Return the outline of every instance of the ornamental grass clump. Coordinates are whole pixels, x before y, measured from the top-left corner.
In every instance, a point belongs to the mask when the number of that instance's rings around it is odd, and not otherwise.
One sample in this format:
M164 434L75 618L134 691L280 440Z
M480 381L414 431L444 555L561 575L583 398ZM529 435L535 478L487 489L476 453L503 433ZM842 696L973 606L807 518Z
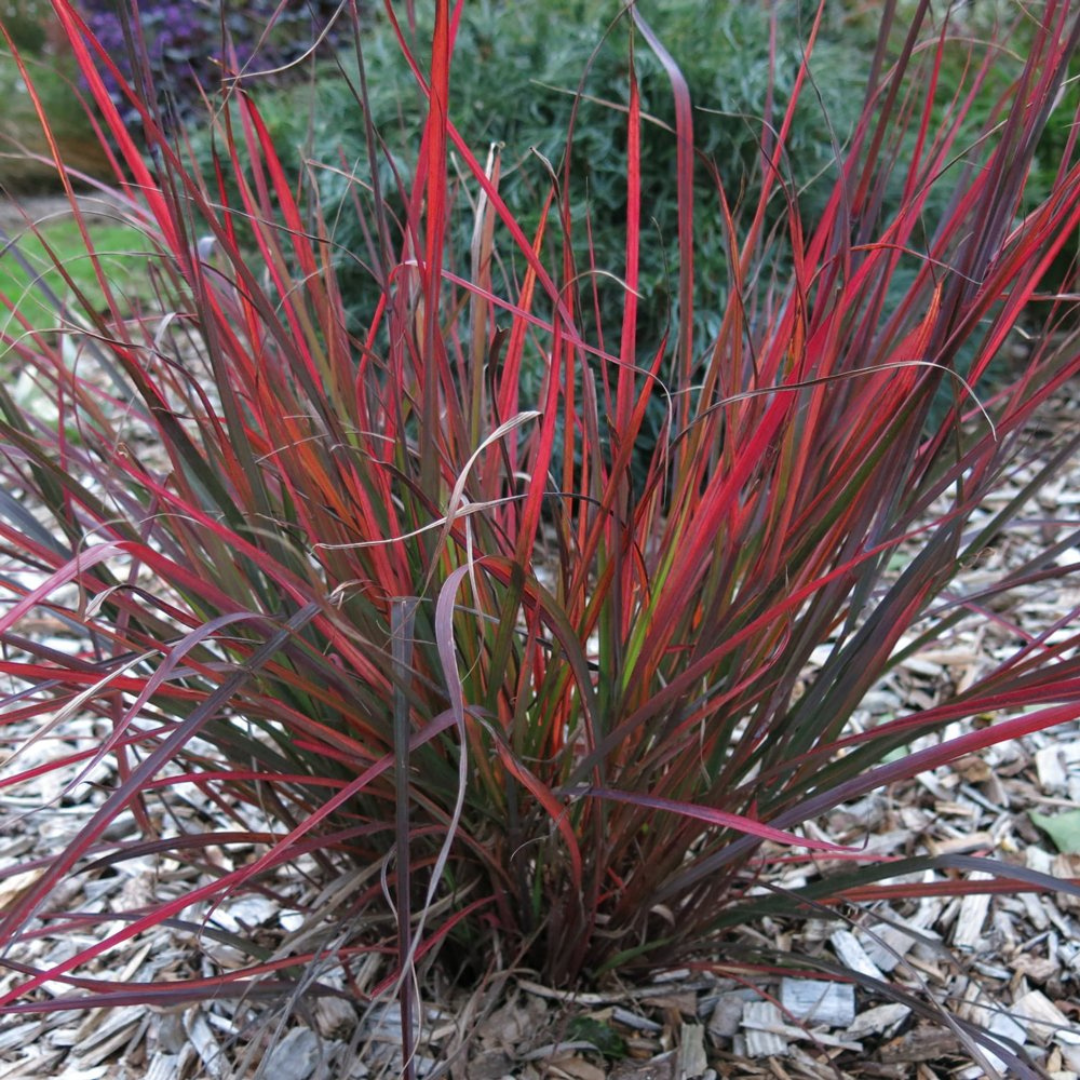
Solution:
M849 724L864 697L900 659L1016 586L1075 574L1076 530L969 596L952 585L1080 443L1075 432L1000 511L981 508L1022 456L1035 411L1080 371L1068 294L1043 296L1039 281L1080 221L1076 126L1046 198L1019 217L1029 166L1080 37L1073 3L1020 8L1032 42L1021 76L995 101L977 138L963 134L997 47L976 46L956 96L937 103L936 77L951 31L923 0L902 27L888 2L855 131L834 149L830 195L817 219L801 218L784 155L798 98L811 95L818 9L788 108L757 119L759 192L749 205L717 184L710 199L696 198L695 114L677 63L650 29L648 4L617 13L634 26L626 80L623 257L619 265L582 264L573 256L590 216L565 198L576 165L572 130L551 174L538 229L526 236L501 199L499 152L466 144L449 121L458 8L437 0L431 41L416 41L396 5L385 9L429 108L407 189L383 190L379 132L368 130L369 166L353 201L378 299L355 335L333 270L339 254L308 174L286 175L259 111L257 86L225 80L233 108L215 111L216 168L200 176L183 136L165 132L154 103L128 88L154 168L140 154L107 90L121 75L68 0L55 11L92 96L102 141L119 147L111 211L144 236L145 281L112 278L85 230L103 301L53 295L55 327L25 319L22 296L6 296L0 398L0 623L7 790L29 791L53 774L55 798L88 797L95 809L78 831L37 845L3 876L28 875L4 895L1 1008L28 1011L321 990L303 971L330 943L347 980L371 957L380 971L371 995L399 992L406 1034L415 983L431 965L479 982L495 957L565 988L690 960L711 968L803 962L740 945L735 930L763 913L809 914L854 901L964 892L970 870L987 871L986 890L1080 889L989 857L890 858L831 842L814 823L835 807L984 747L1080 717L1080 638L1067 611L1052 632L1028 635L940 704L865 727ZM650 51L668 73L676 121L663 143L680 201L673 323L654 352L639 351L637 286L648 213L640 189L643 126L633 56ZM120 983L94 974L97 957L132 939L151 942L165 924L225 940L243 959L188 981ZM81 911L70 886L150 856L204 868L197 888L97 915ZM300 929L278 951L213 921L217 905L251 892L298 904L283 875L295 867L315 884ZM723 239L730 278L714 339L695 337L695 242L703 230ZM1036 299L1050 315L1028 358L984 401L970 390ZM657 402L665 418L641 476L632 469L646 413ZM598 292L616 282L623 296L618 322L597 325ZM1035 1075L1003 1042L972 1032L1021 1075ZM780 891L775 871L803 865L807 885ZM543 364L539 394L522 396L524 364ZM170 814L183 792L214 814ZM474 224L467 249L450 244L462 215ZM943 387L953 405L931 424L930 405ZM40 939L56 940L59 958L36 962ZM882 214L888 188L900 188L899 211ZM360 72L366 27L353 9ZM67 646L34 632L45 619ZM38 393L16 395L15 374Z

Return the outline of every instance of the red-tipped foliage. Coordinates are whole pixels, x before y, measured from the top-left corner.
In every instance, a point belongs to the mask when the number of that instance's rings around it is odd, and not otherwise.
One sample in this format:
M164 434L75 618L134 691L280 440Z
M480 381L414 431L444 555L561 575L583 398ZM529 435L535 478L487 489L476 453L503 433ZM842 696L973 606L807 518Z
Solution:
M859 125L838 153L825 212L802 221L784 160L797 97L812 85L813 40L787 112L764 119L756 202L722 190L694 202L693 104L676 62L636 10L633 48L656 52L670 80L678 120L668 148L680 199L677 311L659 352L642 356L636 288L645 229L640 178L642 103L628 67L625 266L577 266L573 241L589 228L554 179L540 230L528 237L499 198L499 160L465 144L451 121L456 10L438 0L429 62L398 37L431 111L407 188L385 199L378 183L358 195L383 292L362 330L349 323L334 274L337 252L308 177L286 175L255 98L237 83L216 119L216 173L204 177L134 92L148 154L131 138L98 73L120 76L66 0L55 10L119 159L112 206L145 234L157 303L133 311L98 263L105 312L73 299L48 332L8 321L2 360L37 388L22 400L0 381L0 536L5 724L25 756L8 761L5 786L29 785L51 768L69 792L94 779L102 794L91 821L58 851L36 851L31 875L0 918L10 979L0 1006L44 1004L40 987L64 982L87 1003L133 998L78 971L109 946L244 891L284 889L283 869L301 864L323 882L350 873L356 887L311 910L312 923L348 911L358 929L342 958L385 952L388 981L425 957L500 936L557 983L700 953L762 901L747 899L780 849L803 853L814 904L892 895L880 863L803 835L801 825L841 803L994 742L1080 717L1079 636L1033 639L937 707L856 731L851 714L912 639L929 640L991 596L1039 575L1075 573L1043 556L967 600L948 591L957 572L1023 505L1018 499L991 519L975 516L1021 452L1032 415L1080 369L1063 300L1044 305L1047 335L980 406L971 390L1003 347L1080 218L1080 166L1063 166L1046 201L1020 215L1030 161L1080 35L1070 3L1044 4L1022 76L973 124L989 67L974 57L956 100L939 101L936 79L951 43L920 3L907 33L890 39L891 2ZM199 861L206 844L256 851L224 862L193 892L125 915L91 946L39 970L19 956L40 934L95 933L96 921L49 907L62 880L161 852ZM729 270L714 341L695 339L693 244L707 229L724 236ZM165 999L243 992L311 951L269 957L234 935L251 962L213 983L169 984ZM159 810L177 784L191 785L224 823L199 837L159 833ZM595 328L593 287L600 272L621 279L626 298L621 325ZM938 875L916 888L959 893L967 863L929 860L885 868ZM896 759L896 749L975 715L992 724ZM70 652L34 641L33 618L61 619ZM131 813L146 841L115 843L109 826ZM993 863L1012 888L1046 888L1052 882ZM85 737L41 756L41 743L75 726ZM464 214L476 215L470 250L454 249ZM522 368L542 372L535 400L522 397ZM657 406L667 417L655 442L640 437ZM816 877L817 859L844 872ZM915 551L897 574L890 557Z

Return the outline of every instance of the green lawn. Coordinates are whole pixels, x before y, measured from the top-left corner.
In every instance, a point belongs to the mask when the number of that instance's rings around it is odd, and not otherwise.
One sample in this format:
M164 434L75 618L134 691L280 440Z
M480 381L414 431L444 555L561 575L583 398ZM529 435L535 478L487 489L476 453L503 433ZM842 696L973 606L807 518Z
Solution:
M72 291L37 236L24 233L15 240L19 250L33 270L30 274L16 259L10 247L0 246L0 292L13 300L36 329L58 325L58 316L42 292L42 284L47 285L62 299L71 299ZM135 228L95 220L89 225L90 233L108 281L118 300L125 297L129 306L153 295L146 271L147 240ZM92 261L88 256L76 223L72 220L62 220L42 227L42 236L62 263L78 289L84 292L94 307L104 307L104 297ZM8 322L9 314L5 305L0 305L0 328Z

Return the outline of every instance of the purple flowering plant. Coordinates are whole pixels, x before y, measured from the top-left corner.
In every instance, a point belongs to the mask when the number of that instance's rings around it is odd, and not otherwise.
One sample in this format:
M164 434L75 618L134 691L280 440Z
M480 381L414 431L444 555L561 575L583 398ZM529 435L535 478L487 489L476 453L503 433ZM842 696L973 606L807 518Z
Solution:
M138 86L133 55L148 64L150 77L166 120L173 124L200 112L203 94L213 94L224 78L245 71L274 71L275 81L288 77L284 69L308 52L331 22L340 5L332 0L309 0L300 4L269 0L178 0L174 2L143 0L136 5L126 0L82 0L80 7L87 25L113 60L125 81ZM139 116L110 72L102 75L113 100L129 124ZM332 25L324 40L332 44L335 39Z

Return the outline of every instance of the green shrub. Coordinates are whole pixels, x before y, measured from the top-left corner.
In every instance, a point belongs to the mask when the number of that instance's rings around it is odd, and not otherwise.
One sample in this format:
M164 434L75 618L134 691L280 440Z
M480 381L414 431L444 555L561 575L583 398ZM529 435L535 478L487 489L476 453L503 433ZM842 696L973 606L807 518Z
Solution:
M52 8L48 0L5 0L0 8L0 16L15 46L22 51L37 53L44 51L48 38L48 27L52 20Z
M570 239L582 329L599 346L599 328L616 324L622 304L626 201L623 159L630 66L630 24L610 2L569 0L530 4L483 0L464 5L456 46L450 118L478 158L494 144L500 148L500 193L528 236L535 236L553 173L562 181L572 120L571 168L548 217L550 244L565 241L559 224L561 201L574 219L590 222ZM364 107L357 102L358 73L355 55L342 54L342 70L321 71L315 82L260 99L268 127L291 172L312 168L337 252L338 281L353 328L367 325L381 293L365 234L372 211L364 124L369 117L381 139L380 179L398 221L404 218L403 192L412 188L415 150L421 140L426 106L389 22L378 18L361 37L368 93ZM679 59L694 107L695 200L707 215L719 213L718 183L738 216L755 206L762 179L761 127L772 93L771 124L779 128L800 66L808 27L803 4L787 0L776 7L776 57L770 57L770 13L766 6L717 0L673 0L655 12L656 31ZM777 190L767 209L766 229L775 229L788 213L789 197L811 218L821 213L836 176L835 150L848 140L861 109L868 66L866 40L835 27L814 49L812 90L799 99L791 132L775 163L787 190ZM642 133L643 240L640 257L638 355L648 357L678 325L678 194L670 166L675 147L673 103L664 67L638 39L634 60L646 121ZM732 291L725 237L715 228L695 229L695 332L705 339L717 336ZM647 456L664 421L661 401L651 403L635 466L636 484L643 484ZM764 291L774 274L790 271L790 255L782 244L774 244L752 287ZM447 226L455 232L453 251L468 253L474 220L465 199ZM530 358L521 372L525 394L538 394L544 367ZM431 32L429 8L418 10L420 40ZM207 140L196 140L205 171L210 172ZM519 257L509 256L515 273L525 269ZM550 316L551 308L540 297L539 310Z
M482 158L491 142L502 146L500 192L528 235L534 235L553 171L562 172L572 114L576 111L569 190L562 193L576 219L590 218L593 241L591 257L584 232L576 235L572 248L580 271L595 267L618 279L624 262L626 109L629 83L629 24L611 3L585 0L522 4L482 0L464 5L455 54L450 117L476 155ZM761 179L760 133L771 84L773 124L779 126L801 61L806 29L793 2L779 5L775 64L769 57L769 13L765 5L724 0L673 0L658 7L655 30L678 58L695 107L695 199L714 212L718 204L713 165L731 202L753 207ZM425 104L388 23L382 18L361 38L368 85L368 107L358 108L356 59L341 57L348 80L324 71L311 87L265 99L264 112L272 135L294 164L309 158L318 174L324 212L342 249L339 272L345 302L361 324L370 316L378 291L366 269L353 260L366 246L353 201L369 174L365 145L365 113L385 144L384 191L412 185L411 167L423 130ZM645 215L639 288L642 298L641 352L654 349L675 314L674 282L678 265L677 189L671 171L675 117L667 76L657 58L638 41L635 61L644 112L653 118L643 129L642 192ZM845 143L860 112L868 63L860 42L824 40L814 52L815 91L801 98L787 146L777 164L806 214L820 214L835 177L833 138ZM724 239L715 229L697 230L695 287L700 332L715 336L729 286ZM622 296L617 280L596 278L604 321L621 308ZM456 220L456 248L465 252L472 220L463 211ZM779 223L787 210L779 193L771 205L769 224ZM589 278L582 283L585 312L593 311ZM421 39L431 31L421 22Z

